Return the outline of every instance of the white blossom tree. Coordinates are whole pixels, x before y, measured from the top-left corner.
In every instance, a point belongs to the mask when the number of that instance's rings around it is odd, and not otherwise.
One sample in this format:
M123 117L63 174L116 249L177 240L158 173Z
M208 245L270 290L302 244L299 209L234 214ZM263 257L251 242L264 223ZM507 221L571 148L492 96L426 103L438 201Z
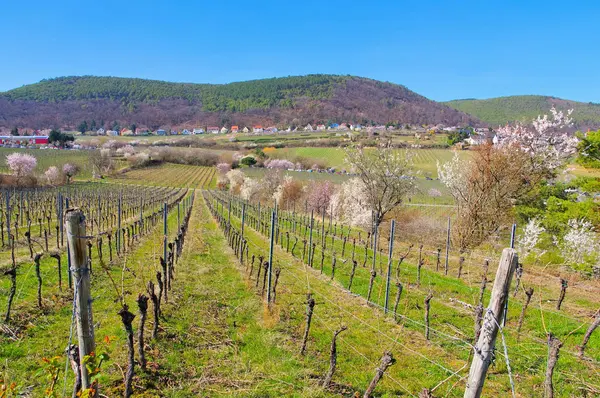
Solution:
M44 173L44 176L49 184L54 186L59 185L62 181L62 176L58 167L54 166L50 166Z
M14 176L19 180L27 177L32 176L33 172L37 166L37 159L33 156L29 154L23 153L13 153L6 156L6 163L9 168Z
M517 241L517 246L523 254L525 256L534 251L539 243L541 235L545 230L545 229L537 218L531 218L528 222L523 229L522 233L518 236Z
M588 263L595 264L599 259L600 245L598 241L598 237L591 222L583 219L570 219L568 223L569 230L563 237L559 245L563 257L567 263L575 266Z

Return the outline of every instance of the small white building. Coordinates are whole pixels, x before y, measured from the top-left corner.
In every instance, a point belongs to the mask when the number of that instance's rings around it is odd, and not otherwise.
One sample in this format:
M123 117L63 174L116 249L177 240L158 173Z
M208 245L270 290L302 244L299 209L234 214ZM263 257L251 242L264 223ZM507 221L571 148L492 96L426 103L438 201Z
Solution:
M310 123L303 129L306 131L314 131L314 130L311 124Z
M104 129L105 128L99 128L96 132L97 135L105 135L106 133Z
M222 127L220 130L220 133L225 134L229 132L229 131L226 127Z
M204 132L205 132L203 128L194 128L192 134L196 135L197 134L204 134Z

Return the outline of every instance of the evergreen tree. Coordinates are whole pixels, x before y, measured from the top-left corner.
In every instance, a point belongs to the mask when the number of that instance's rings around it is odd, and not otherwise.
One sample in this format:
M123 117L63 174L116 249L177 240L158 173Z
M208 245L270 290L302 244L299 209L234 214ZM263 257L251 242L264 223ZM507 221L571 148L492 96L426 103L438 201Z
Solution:
M11 135L13 136L17 136L19 135L19 131L17 127L14 127L11 131Z
M87 121L83 121L78 127L78 131L82 133L82 134L88 131L88 126Z

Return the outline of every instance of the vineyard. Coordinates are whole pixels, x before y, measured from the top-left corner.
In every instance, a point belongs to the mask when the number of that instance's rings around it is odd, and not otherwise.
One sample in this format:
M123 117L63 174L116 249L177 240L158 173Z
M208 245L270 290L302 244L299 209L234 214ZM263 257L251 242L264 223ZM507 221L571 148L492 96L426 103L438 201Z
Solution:
M555 396L593 396L600 393L597 377L600 367L600 335L590 327L596 318L598 282L574 275L568 282L552 272L517 260L517 252L509 250L510 236L498 236L497 245L464 254L447 244L445 229L434 235L405 235L400 221L372 233L342 224L328 215L270 207L215 190L215 168L167 164L123 173L103 183L80 183L58 188L3 190L0 210L2 315L0 355L5 361L0 384L8 396L68 396L78 389L107 396L174 397L201 396L352 396L356 393L376 396L455 397L463 394L472 361L486 354L478 351L480 337L490 334L489 306L506 252L514 256L514 279L510 285L505 318L496 324L497 336L483 395L543 396L550 379ZM444 221L452 211L445 205L423 205L414 211L429 211ZM80 355L89 343L93 348ZM81 297L89 289L89 299Z
M216 170L213 168L188 165L168 164L163 165L133 170L127 172L119 175L114 179L115 181L130 184L141 184L157 186L180 187L186 187L197 188L214 184L214 180Z
M206 200L237 255L251 286L272 305L279 318L293 317L308 303L311 316L309 347L314 344L312 355L326 361L329 336L343 324L348 330L339 336L339 362L347 364L340 377L354 385L368 385L369 368L376 365L386 349L392 352L397 361L383 379L382 388L393 395L417 395L423 391L442 396L458 396L462 394L462 382L468 374L473 347L482 326L483 309L489 298L488 292L497 258L467 259L399 241L372 237L322 218L257 206L221 193L205 193ZM496 349L492 373L488 375L486 390L510 396L512 384L520 396L537 396L542 394L548 348L546 337L549 332L562 342L561 355L554 379L561 396L579 396L584 391L598 391L593 381L600 365L597 334L584 341L588 323L594 318L594 297L585 293L586 283L571 285L565 300L565 283L532 270L527 272L520 264L510 296L505 327L501 328L502 342ZM281 247L270 251L267 240L272 235L271 243ZM301 297L309 293L308 302Z

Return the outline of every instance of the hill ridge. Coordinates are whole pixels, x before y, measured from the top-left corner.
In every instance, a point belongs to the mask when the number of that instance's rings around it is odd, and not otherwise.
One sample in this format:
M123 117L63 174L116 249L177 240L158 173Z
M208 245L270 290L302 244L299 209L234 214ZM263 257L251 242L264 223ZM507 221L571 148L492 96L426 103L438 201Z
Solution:
M0 126L11 128L16 125L31 128L75 126L84 120L116 121L122 124L134 123L155 129L162 126L189 127L198 124L294 124L340 122L368 124L393 122L416 124L475 125L480 123L477 119L414 92L402 85L355 76L345 75L311 74L312 75L270 78L220 84L196 83L176 83L148 79L100 76L68 76L48 79L0 93Z

